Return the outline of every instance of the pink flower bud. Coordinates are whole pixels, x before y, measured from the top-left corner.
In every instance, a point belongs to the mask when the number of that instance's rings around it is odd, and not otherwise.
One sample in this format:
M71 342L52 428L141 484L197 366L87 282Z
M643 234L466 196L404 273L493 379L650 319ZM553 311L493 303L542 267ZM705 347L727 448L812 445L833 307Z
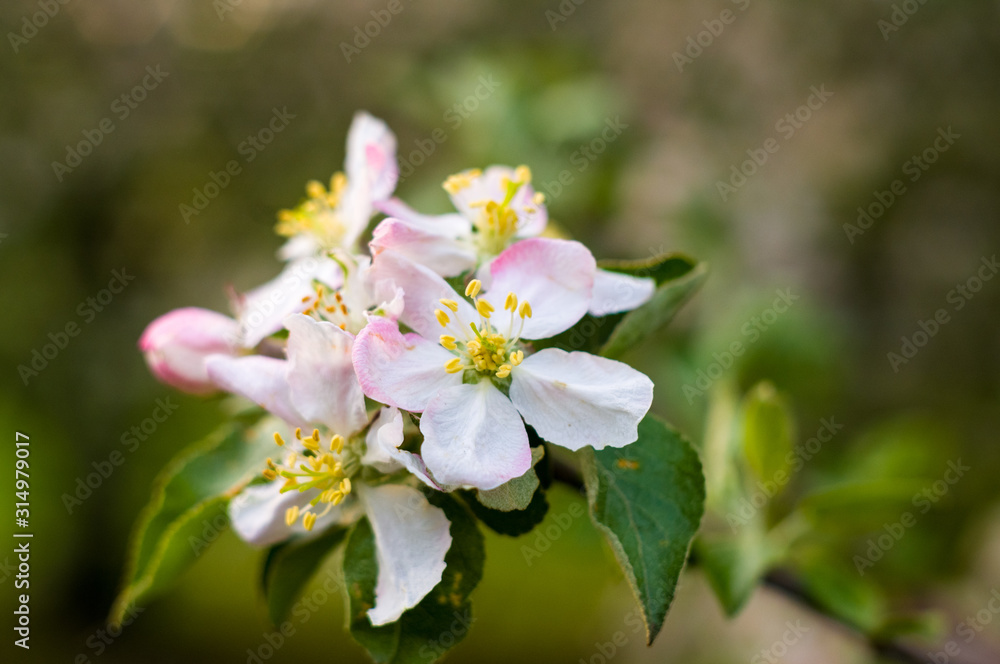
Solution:
M235 355L239 347L238 340L239 329L237 321L216 312L199 308L190 307L174 310L156 319L147 326L139 341L139 345L152 372L161 382L186 392L196 394L208 394L218 389L209 377L205 365L205 358L215 354Z

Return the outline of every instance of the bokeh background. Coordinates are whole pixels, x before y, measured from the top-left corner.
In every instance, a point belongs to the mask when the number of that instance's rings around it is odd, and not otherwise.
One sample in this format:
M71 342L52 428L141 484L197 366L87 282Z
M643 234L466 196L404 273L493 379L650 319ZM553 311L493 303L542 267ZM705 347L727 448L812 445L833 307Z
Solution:
M31 435L33 649L23 662L244 662L264 644L268 626L257 587L260 556L226 532L169 593L149 605L121 636L102 646L99 632L117 588L130 529L159 470L181 447L209 432L224 416L217 403L177 394L150 378L135 343L148 321L172 308L191 305L227 310L226 288L248 289L277 273L275 212L300 200L305 182L342 168L345 132L357 108L382 116L398 135L406 178L397 191L419 209L446 211L442 180L457 169L494 163L529 164L558 224L604 257L635 257L680 250L711 263L711 279L672 326L627 359L655 379L656 410L700 441L708 399L684 393L733 341L747 342L747 352L720 379L744 388L769 378L793 403L803 439L831 415L846 427L792 482L799 493L846 469L937 478L960 457L972 469L872 571L895 607L941 609L946 629L984 607L999 582L1000 279L988 280L959 312L950 297L1000 246L1000 3L984 0L907 4L906 22L889 32L895 6L887 0L830 3L554 0L545 2L408 0L362 49L344 50L388 3L303 0L97 0L53 3L38 29L25 28L45 2L3 2L0 56L0 354L6 367L0 393L3 477L12 476L14 431ZM488 559L471 634L449 661L602 662L600 644L625 631L618 662L745 662L782 637L789 619L811 628L783 658L785 662L868 662L872 655L851 635L767 590L759 590L742 616L727 622L698 570L686 573L666 628L650 650L626 621L634 605L609 551L584 517L577 520L528 566L521 548L534 542L488 535ZM365 661L344 631L342 600L333 596L266 661ZM887 357L942 307L952 319L909 361L894 368ZM63 497L117 449L125 458L80 505L67 506ZM181 210L232 159L241 170L203 210L185 220ZM779 147L739 188L722 196L719 185L771 136ZM69 173L52 167L107 117L115 128ZM72 321L81 331L27 380L18 370ZM860 235L844 230L899 178L906 188ZM779 288L800 298L751 342L745 327L770 307ZM167 396L179 407L138 445L121 442ZM834 93L789 134L777 123L808 101L813 86ZM853 574L852 556L865 550L863 534L837 539L825 550ZM914 179L912 161L950 127L959 137ZM243 143L267 125L276 109L295 115L263 150ZM0 594L8 625L15 594L7 544L0 547ZM170 74L125 112L117 100L143 81L149 66ZM85 302L106 287L117 269L135 278L98 312ZM999 620L964 651L970 655L1000 645ZM563 489L552 492L550 521L583 499Z

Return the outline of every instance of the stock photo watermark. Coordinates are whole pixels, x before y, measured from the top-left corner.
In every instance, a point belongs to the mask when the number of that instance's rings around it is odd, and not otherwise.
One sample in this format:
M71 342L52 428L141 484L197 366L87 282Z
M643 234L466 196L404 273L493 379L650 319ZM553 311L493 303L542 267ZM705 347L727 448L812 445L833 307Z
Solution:
M903 538L907 531L916 525L918 515L909 511L902 513L897 521L883 524L884 532L875 537L868 539L864 556L855 555L853 561L859 574L863 577L866 570L872 567ZM919 515L924 515L949 493L951 487L958 483L971 468L963 464L961 458L947 463L948 468L941 479L924 488L913 496L911 503L917 510Z
M170 76L169 72L162 71L161 65L145 67L146 74L135 86L115 99L110 105L110 110L114 117L108 116L101 119L93 128L83 129L81 133L83 138L75 144L67 145L64 162L53 161L51 165L57 181L61 183L66 175L71 173L102 144L106 137L117 129L115 118L120 122L126 120L161 82Z
M550 9L545 11L544 16L548 23L552 31L555 31L561 23L565 23L575 12L577 7L583 4L587 0L561 0L554 11Z
M982 257L979 266L974 274L948 292L946 302L951 305L951 311L943 307L936 310L932 316L927 319L922 319L917 322L917 329L912 334L901 337L901 344L897 352L891 351L887 353L887 359L894 373L898 373L901 366L908 364L940 331L946 325L952 321L952 314L961 311L982 289L986 283L992 280L1000 269L1000 265L995 254L991 257Z
M234 178L243 172L243 167L237 159L227 161L225 166L218 171L210 171L204 184L200 187L193 188L190 205L181 202L178 209L185 224L190 224L191 218L197 216L231 184ZM272 115L266 125L256 132L248 135L237 147L237 152L243 157L244 163L249 164L274 141L275 137L286 129L296 115L289 112L286 106L279 109L275 106L272 110Z
M857 208L858 216L855 223L846 223L842 226L848 239L853 245L856 237L862 235L876 223L889 209L894 203L908 191L905 180L897 177L886 189L873 192L873 201L866 206ZM961 135L955 133L949 125L947 129L939 128L936 137L929 146L903 163L901 167L903 175L908 176L909 183L916 183L938 160L941 154L949 150Z
M900 3L894 3L888 19L883 18L878 20L876 24L885 41L889 40L891 34L900 30L909 20L916 13L926 4L927 0L904 0Z
M126 268L112 270L112 276L106 288L87 298L76 307L76 314L83 320L82 325L75 320L68 321L55 332L49 332L47 336L48 342L39 348L32 348L30 361L17 365L18 373L25 386L47 368L69 344L71 340L81 333L84 325L90 324L114 300L115 296L121 293L136 276L127 273Z
M340 41L340 48L347 63L351 63L353 58L357 56L372 43L391 22L393 17L401 13L405 8L401 0L389 0L385 6L377 10L371 10L370 14L373 18L365 23L354 27L354 37L351 43Z
M673 52L673 60L679 72L683 73L685 66L692 64L699 57L722 35L728 25L733 24L739 15L733 10L728 8L723 10L716 18L702 21L704 29L693 35L688 36L684 50ZM731 0L737 7L739 12L745 11L750 5L750 0Z
M748 347L758 342L765 332L775 324L781 315L785 313L800 299L799 295L793 293L790 287L776 290L776 297L770 306L741 325L740 332L744 340L736 340L730 343L725 351L712 353L713 362L697 371L694 384L686 383L682 386L682 391L689 404L693 404L695 399L704 395L718 379L725 375L734 365L736 360L744 354Z
M743 187L751 177L767 164L771 157L779 152L783 141L787 141L794 137L816 113L824 107L834 93L827 90L824 83L817 87L811 85L809 95L804 103L775 122L774 129L778 135L767 138L760 146L746 150L747 159L738 164L733 164L730 170L731 174L728 181L718 180L715 186L723 202Z
M37 0L36 5L40 10L23 17L20 29L17 33L9 31L7 35L14 53L18 53L21 47L25 45L38 34L39 30L44 29L49 23L61 10L64 6L73 0Z
M751 664L762 664L766 662L770 664L778 664L787 654L790 648L799 642L804 635L811 631L811 628L802 625L800 618L793 622L787 620L785 624L786 629L781 636L767 648L763 649L749 660Z
M948 640L940 651L927 651L928 661L934 664L948 664L952 657L958 657L961 653L963 644L968 645L989 625L1000 612L1000 590L992 587L989 599L985 606L972 616L968 616L956 626L954 632L956 636L961 637L961 643L956 639Z
M601 133L586 144L581 144L570 156L570 164L575 167L575 172L581 174L586 171L611 144L615 142L624 131L629 128L628 124L622 122L619 115L612 117L608 116L605 120ZM576 177L573 171L567 168L559 172L555 180L542 183L541 187L550 201L559 197L567 187L574 183Z

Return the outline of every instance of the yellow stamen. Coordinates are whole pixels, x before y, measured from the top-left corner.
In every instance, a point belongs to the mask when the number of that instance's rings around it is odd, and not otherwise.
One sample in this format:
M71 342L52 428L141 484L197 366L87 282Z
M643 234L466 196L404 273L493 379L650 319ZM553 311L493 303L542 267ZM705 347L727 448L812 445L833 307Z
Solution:
M333 436L330 442L330 450L339 454L342 452L345 440L342 436L338 434Z
M488 319L493 311L494 311L494 307L487 301L482 299L478 299L476 303L477 310L482 317Z
M445 348L449 350L456 350L457 346L455 337L450 335L441 335L439 340L441 345Z
M453 374L459 372L463 370L463 364L462 359L457 357L448 361L444 366L446 371Z
M525 183L530 182L532 178L532 174L530 168L525 165L521 165L516 168L514 173L516 181L520 183Z
M322 183L315 180L312 180L307 183L306 188L307 195L311 198L320 198L326 196L326 191Z
M473 298L477 296L481 289L482 284L480 280L474 279L468 283L465 293L467 295L465 296Z
M512 368L510 364L502 364L495 373L498 378L505 378L509 376L511 372Z
M439 309L435 310L435 315L438 321L442 327L446 327L450 321L450 319L445 311Z
M292 506L286 510L285 519L286 525L291 526L298 520L299 514L299 506Z
M520 311L520 318L531 318L532 314L532 310L530 305L528 301L521 302Z
M545 194L541 192L536 192L532 199L535 205L543 205L545 202Z
M284 446L285 445L285 441L284 440L278 432L274 432L274 439L276 444L280 447Z
M439 301L441 304L448 308L453 312L458 312L458 303L454 300L442 298Z
M517 311L518 301L517 296L513 292L509 292L507 296L505 301L504 310Z
M263 477L269 481L274 480L277 476L277 472L270 468L266 468L263 472Z
M317 516L314 512L308 512L303 518L303 524L304 528L308 531L312 530L315 524Z
M523 360L524 356L523 351L519 350L511 353L510 360L513 365L516 366L520 365Z

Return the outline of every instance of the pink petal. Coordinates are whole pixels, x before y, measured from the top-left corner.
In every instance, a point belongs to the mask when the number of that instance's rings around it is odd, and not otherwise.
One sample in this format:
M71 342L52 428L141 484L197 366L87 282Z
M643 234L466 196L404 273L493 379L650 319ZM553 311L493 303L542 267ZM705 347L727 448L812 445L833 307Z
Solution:
M174 310L156 319L147 326L139 341L139 345L152 372L160 381L183 391L195 394L208 394L218 389L209 377L205 364L206 357L215 354L234 355L239 346L239 327L235 320L213 311L193 307Z
M375 228L370 245L372 254L376 256L386 251L395 253L415 263L422 264L438 274L446 277L455 276L474 268L476 263L476 253L468 241L462 241L415 226L410 225L398 219L390 218L384 220Z

